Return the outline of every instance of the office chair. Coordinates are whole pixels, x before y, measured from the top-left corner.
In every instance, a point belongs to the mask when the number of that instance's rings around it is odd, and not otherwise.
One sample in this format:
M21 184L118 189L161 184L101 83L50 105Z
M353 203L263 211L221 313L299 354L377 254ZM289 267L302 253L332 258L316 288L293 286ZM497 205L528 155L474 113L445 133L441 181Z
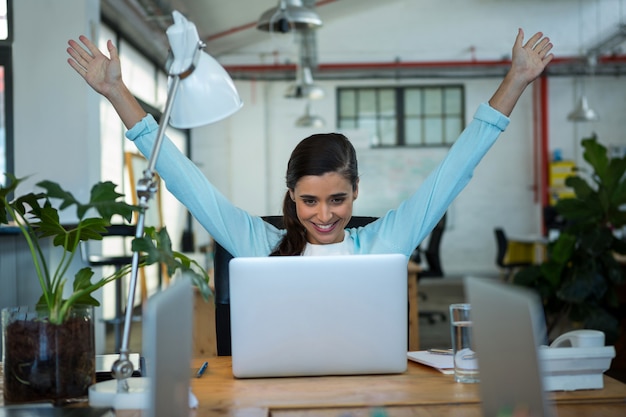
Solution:
M494 229L497 246L496 263L501 272L501 278L506 281L509 281L515 269L523 267L529 266L533 263L529 261L516 261L512 262L507 260L508 248L508 240L503 228L498 227Z
M411 257L411 260L421 265L423 253L427 268L421 271L417 275L419 280L426 277L433 278L444 278L444 273L440 257L440 247L446 223L446 212L444 214L431 233L429 239L426 249L422 250L420 246L416 248ZM432 311L424 310L419 312L419 318L425 318L431 324L435 324L437 320L446 321L446 314L441 311ZM423 300L427 300L427 296L421 291L420 295Z
M230 308L229 281L229 262L233 257L230 253L223 248L219 243L215 242L214 249L214 282L215 290L214 295L216 310L215 309L217 356L231 356ZM353 216L346 227L351 228L363 226L376 220L376 217L358 216ZM264 216L263 220L279 228L284 228L283 220L283 216Z

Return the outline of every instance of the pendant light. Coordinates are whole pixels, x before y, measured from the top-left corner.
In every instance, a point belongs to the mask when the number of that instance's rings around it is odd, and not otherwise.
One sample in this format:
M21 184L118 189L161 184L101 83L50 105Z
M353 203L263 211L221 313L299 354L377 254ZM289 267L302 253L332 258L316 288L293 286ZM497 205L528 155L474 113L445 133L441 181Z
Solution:
M578 99L576 106L568 115L566 119L576 122L582 122L595 121L599 119L598 115L594 110L590 108L585 93L585 80L579 80L579 82L582 86L582 93ZM597 57L589 51L585 59L586 64L585 64L587 72L592 78L595 71L595 66L597 61ZM579 43L582 49L583 18L582 5L582 0L579 0Z
M310 114L310 103L308 99L305 108L305 114L296 120L295 125L298 127L307 127L320 128L325 126L325 120L319 116Z
M586 96L582 94L579 99L576 107L573 111L568 114L568 120L573 121L585 122L588 121L595 121L599 120L597 113L589 107Z
M322 21L315 11L303 5L302 0L280 0L277 7L269 9L262 14L257 23L257 29L264 31L271 32L287 33L292 30L310 29L314 29L322 26Z
M314 83L313 74L313 70L317 65L317 55L316 30L308 29L297 30L297 38L299 46L299 57L296 72L296 81L288 87L284 97L291 98L303 98L313 100L323 99L324 95L324 90Z

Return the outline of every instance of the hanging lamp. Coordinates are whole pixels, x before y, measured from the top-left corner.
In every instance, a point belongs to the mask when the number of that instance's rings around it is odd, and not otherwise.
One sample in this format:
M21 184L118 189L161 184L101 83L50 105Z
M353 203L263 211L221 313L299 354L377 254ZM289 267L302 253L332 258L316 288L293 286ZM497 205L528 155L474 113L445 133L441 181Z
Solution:
M314 29L322 26L322 22L318 14L310 8L304 6L301 0L280 0L277 7L269 9L262 14L257 23L257 29L264 31L271 32L287 33L292 30L310 29Z
M587 99L585 95L581 95L579 99L576 107L573 111L568 114L568 120L573 121L578 121L582 122L591 121L596 121L600 119L597 114L593 109L589 107Z
M320 128L325 126L325 120L319 116L310 114L310 103L308 100L305 107L305 114L296 120L295 125L298 127L309 127Z

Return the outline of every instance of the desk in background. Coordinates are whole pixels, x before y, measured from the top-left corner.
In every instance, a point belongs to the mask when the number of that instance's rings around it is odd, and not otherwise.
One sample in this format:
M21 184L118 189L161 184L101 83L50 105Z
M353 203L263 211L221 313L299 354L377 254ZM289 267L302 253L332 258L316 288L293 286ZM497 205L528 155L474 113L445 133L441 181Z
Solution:
M542 264L546 257L547 238L539 235L535 236L529 235L527 236L509 236L508 239L507 262L527 261L535 265Z

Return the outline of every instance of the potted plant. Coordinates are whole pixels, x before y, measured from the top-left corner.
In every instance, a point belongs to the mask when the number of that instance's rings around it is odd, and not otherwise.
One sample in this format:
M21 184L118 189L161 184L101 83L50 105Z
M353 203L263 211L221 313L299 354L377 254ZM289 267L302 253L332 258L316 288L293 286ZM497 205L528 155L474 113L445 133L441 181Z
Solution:
M92 296L94 291L130 272L130 265L121 268L110 275L92 280L95 274L90 267L83 267L70 278L70 268L82 242L101 240L112 220L120 218L130 222L133 213L141 208L123 202L123 195L115 191L116 185L111 182L100 182L92 187L89 202L81 203L55 182L43 181L36 184L44 192L27 194L11 199L22 180L7 174L10 183L5 187L0 187L0 224L15 224L20 230L28 245L41 290L41 297L32 309L7 308L2 311L4 370L4 398L6 403L16 403L45 400L51 400L56 403L86 395L88 386L95 382L95 352L92 313L92 308L100 303ZM179 269L192 271L194 283L206 299L210 293L207 274L196 262L181 254L172 251L167 229L146 228L144 237L133 241L131 250L142 252L141 266L160 262L166 264L169 275ZM40 244L43 239L50 239L53 246L63 249L57 265L50 265ZM61 224L59 211L75 208L77 222L70 226Z
M549 329L562 327L564 319L572 326L604 331L608 345L615 343L620 335L620 328L625 300L621 300L619 295L624 289L625 278L624 267L616 258L626 253L626 242L620 233L626 222L626 158L610 158L606 147L600 144L594 136L582 140L583 155L591 170L583 178L584 170L577 169L576 174L566 179L565 184L573 190L575 197L559 199L554 209L563 219L565 226L560 232L557 239L549 244L547 259L540 265L528 267L518 272L514 278L514 283L535 288L543 299Z

